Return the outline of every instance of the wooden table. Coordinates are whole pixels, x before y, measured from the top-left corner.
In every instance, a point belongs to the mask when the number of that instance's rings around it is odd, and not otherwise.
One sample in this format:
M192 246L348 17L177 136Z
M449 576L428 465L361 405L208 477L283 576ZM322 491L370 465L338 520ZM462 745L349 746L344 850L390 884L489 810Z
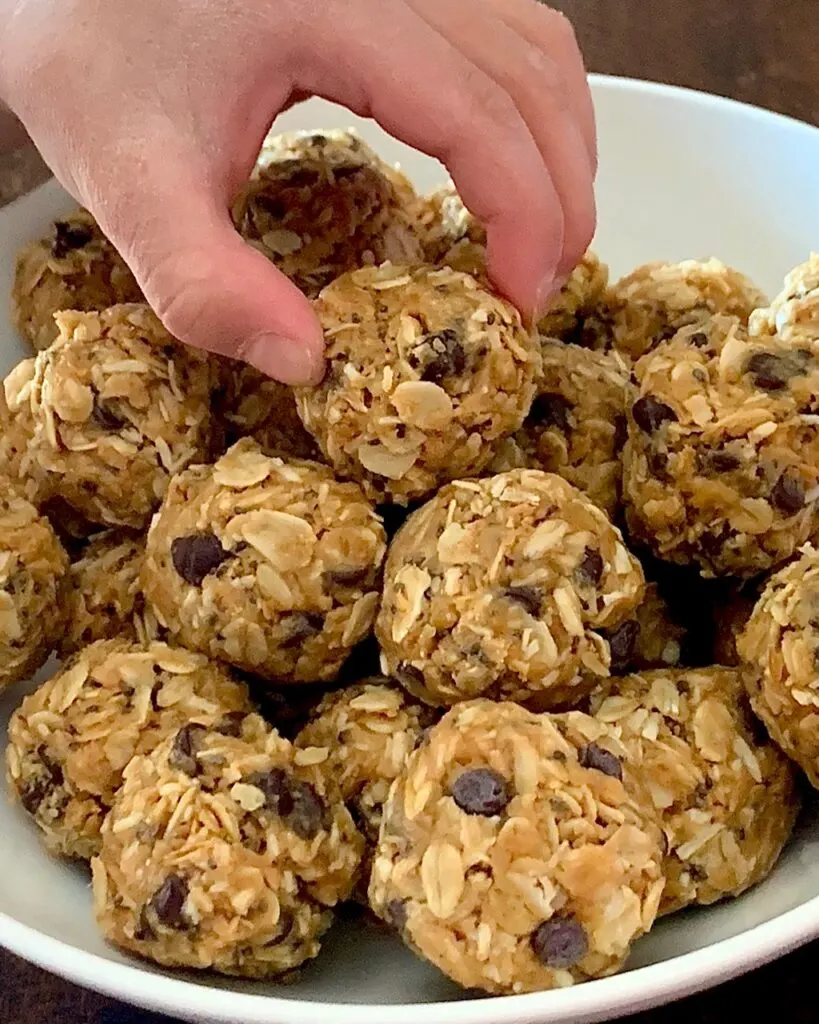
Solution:
M560 0L556 3L575 23L590 70L669 82L730 96L815 122L819 120L819 3L815 0ZM801 950L747 977L681 1003L632 1018L630 1024L721 1024L735 1014L748 1020L757 1020L760 1003L766 1004L773 992L785 997L778 1011L789 1024L815 1024L817 1014L812 972L819 950L818 945ZM12 1024L160 1024L161 1018L134 1010L65 983L5 953L0 953L0 1023Z

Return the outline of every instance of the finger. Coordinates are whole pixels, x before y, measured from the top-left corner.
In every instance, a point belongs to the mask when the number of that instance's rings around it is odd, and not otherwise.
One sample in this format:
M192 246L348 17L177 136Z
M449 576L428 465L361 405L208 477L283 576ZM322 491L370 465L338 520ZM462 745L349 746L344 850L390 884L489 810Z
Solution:
M130 176L139 186L120 190L116 202L99 202L94 210L102 228L130 266L146 298L169 331L180 340L200 348L247 361L266 374L288 384L317 383L323 372L323 335L307 298L268 260L245 243L236 232L226 210L209 189L190 180L190 165L166 164L161 168L143 169L147 176Z
M500 19L552 58L558 66L567 85L567 96L584 139L593 169L596 174L598 160L595 116L593 102L585 66L573 27L565 15L535 0L486 0Z
M564 218L563 248L558 265L558 276L567 275L577 265L593 236L595 224L593 169L583 137L569 99L569 88L556 61L493 15L491 6L483 3L467 8L460 4L443 5L437 0L410 0L411 5L503 88L513 99L537 144L558 195ZM490 274L492 269L490 249Z
M539 292L554 282L563 247L563 214L558 196L536 144L514 101L503 88L405 5L384 12L382 5L367 3L349 4L343 37L330 18L317 17L311 24L313 43L300 65L298 87L341 103L361 115L374 117L386 130L408 144L438 158L447 167L468 208L488 227L489 255L495 286L527 314L535 309Z
M309 99L311 94L301 91L296 90L291 93L280 108L278 113L281 114L286 112L295 106L301 104Z

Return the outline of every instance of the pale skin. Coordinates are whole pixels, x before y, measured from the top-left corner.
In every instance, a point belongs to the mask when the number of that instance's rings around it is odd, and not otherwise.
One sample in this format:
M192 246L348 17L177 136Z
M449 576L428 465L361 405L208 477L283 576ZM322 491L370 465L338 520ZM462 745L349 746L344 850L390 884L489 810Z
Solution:
M376 121L397 138L443 161L467 205L487 225L489 271L496 287L529 317L544 305L585 251L596 225L593 189L597 160L593 112L583 64L571 26L561 14L530 0L0 0L0 97L18 117L63 186L92 213L130 265L146 297L170 331L185 342L244 359L284 383L316 383L323 373L323 337L307 299L262 256L242 242L230 222L229 205L251 170L262 140L279 112L309 95L324 96Z

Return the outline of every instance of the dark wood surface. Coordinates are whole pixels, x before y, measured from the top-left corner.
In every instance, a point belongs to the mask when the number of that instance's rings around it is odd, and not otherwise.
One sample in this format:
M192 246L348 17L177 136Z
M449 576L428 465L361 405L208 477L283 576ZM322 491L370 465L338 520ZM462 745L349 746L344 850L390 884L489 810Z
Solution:
M574 21L590 70L685 85L737 98L816 123L819 119L819 0L565 0L555 3ZM707 993L630 1019L630 1024L721 1024L734 1014L747 1020L760 1019L760 1004L768 1005L774 992L781 1001L778 1013L790 1024L814 1024L818 1016L812 968L819 957L819 944L806 948L752 974ZM5 953L0 953L0 1023L5 1024L50 1024L64 1021L73 1024L159 1024L163 1020L69 985Z

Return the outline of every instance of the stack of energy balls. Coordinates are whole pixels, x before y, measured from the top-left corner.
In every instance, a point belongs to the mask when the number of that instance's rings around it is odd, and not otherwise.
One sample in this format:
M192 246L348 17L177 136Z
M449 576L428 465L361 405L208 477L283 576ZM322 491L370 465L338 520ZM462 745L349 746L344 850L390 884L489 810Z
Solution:
M110 942L160 964L263 978L283 976L314 956L337 907L350 899L366 905L416 952L464 987L502 994L560 987L615 972L659 915L736 896L768 875L790 835L799 807L800 769L819 786L819 553L810 543L819 523L819 257L794 270L771 305L745 277L715 260L643 266L615 284L591 252L532 331L486 281L483 232L449 186L425 198L353 133L328 132L271 138L233 211L237 229L311 297L326 337L327 373L318 387L289 389L246 367L181 346L145 307L131 273L84 210L20 253L14 295L18 326L37 352L6 376L0 419L0 679L7 687L27 680L56 649L62 664L12 715L6 756L8 787L54 854L90 861L97 921Z

